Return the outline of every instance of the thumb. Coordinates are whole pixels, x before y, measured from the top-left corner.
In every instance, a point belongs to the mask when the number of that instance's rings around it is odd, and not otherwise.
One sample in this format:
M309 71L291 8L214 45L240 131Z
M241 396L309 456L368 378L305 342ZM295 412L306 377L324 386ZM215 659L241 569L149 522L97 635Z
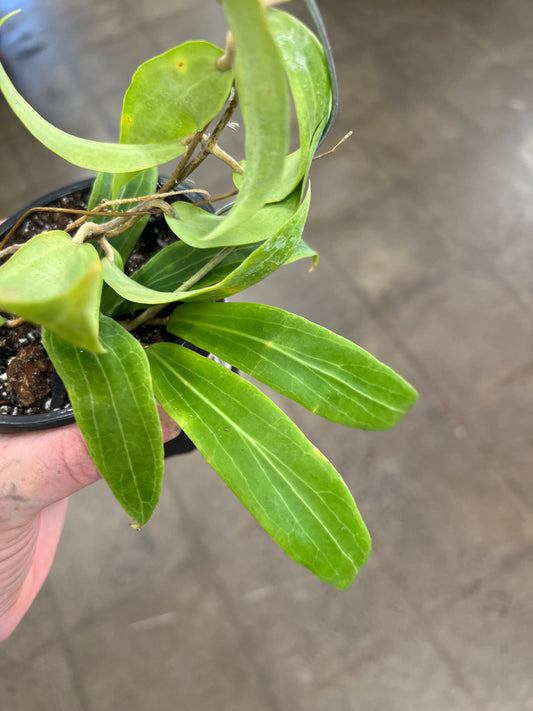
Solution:
M18 434L0 435L0 498L19 503L21 509L37 512L99 480L101 476L91 458L79 427L75 424L45 431ZM168 441L179 434L180 428L164 412L160 411L161 422L164 440Z
M75 425L37 432L31 432L18 434L0 435L0 459L2 466L0 473L0 500L15 502L19 504L19 510L37 512L100 479L100 475L91 459L79 427Z

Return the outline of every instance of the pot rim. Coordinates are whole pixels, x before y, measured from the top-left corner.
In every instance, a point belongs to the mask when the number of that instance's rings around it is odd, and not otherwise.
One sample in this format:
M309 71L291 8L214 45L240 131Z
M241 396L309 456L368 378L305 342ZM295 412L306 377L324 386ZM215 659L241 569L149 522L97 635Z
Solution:
M75 423L75 418L71 407L35 415L12 415L0 414L0 433L7 433L43 430ZM56 189L32 201L4 221L0 226L0 238L30 209L50 203L64 195L89 188L94 183L94 178L85 178Z
M35 415L12 415L0 414L0 433L10 433L36 431L74 424L76 422L72 408L70 406L66 408ZM88 177L71 183L48 193L30 203L4 221L0 226L0 238L31 208L45 205L56 200L64 195L90 188L96 177ZM190 193L179 197L189 202L194 202L195 193ZM199 199L204 199L199 193Z

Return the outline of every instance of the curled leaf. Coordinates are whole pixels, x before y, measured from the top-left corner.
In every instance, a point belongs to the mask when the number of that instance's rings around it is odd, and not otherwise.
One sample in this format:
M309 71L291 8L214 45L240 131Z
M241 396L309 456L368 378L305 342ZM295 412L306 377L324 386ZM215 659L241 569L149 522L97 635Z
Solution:
M75 244L67 233L60 231L51 231L35 236L22 246L0 269L0 308L9 311L49 329L74 346L96 352L104 352L98 337L99 327L99 308L102 285L102 268L96 249L90 244Z

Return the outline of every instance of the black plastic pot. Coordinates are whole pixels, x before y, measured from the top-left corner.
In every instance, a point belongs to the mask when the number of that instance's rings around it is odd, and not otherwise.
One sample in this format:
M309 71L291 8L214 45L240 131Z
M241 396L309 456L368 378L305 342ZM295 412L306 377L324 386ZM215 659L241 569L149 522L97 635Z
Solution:
M75 423L75 419L71 407L37 415L0 415L0 433L16 433L54 428ZM79 181L47 194L34 201L8 219L0 225L0 241L16 222L32 207L46 206L69 194L82 191L89 195L93 182L93 177ZM165 457L186 453L195 449L194 445L183 431L179 436L165 444ZM52 383L52 399L55 395L60 398L64 387L60 380L56 377L56 381ZM205 199L203 195L193 193L180 196L180 199L195 202ZM205 205L204 208L208 211L212 211L211 206ZM178 186L183 189L189 186Z

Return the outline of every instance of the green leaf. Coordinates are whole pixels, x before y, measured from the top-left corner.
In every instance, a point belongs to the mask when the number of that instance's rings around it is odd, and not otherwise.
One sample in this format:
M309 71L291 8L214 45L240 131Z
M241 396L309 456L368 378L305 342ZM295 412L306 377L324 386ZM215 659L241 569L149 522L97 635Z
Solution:
M98 338L98 316L102 282L102 267L95 248L89 244L75 244L67 233L60 231L52 231L35 236L23 245L0 269L0 308L9 311L49 329L77 347L97 352L103 351Z
M170 161L185 152L184 146L174 141L150 144L118 144L94 141L73 136L52 125L37 113L23 98L17 91L0 63L0 89L14 112L32 135L49 149L64 159L77 166L98 172L127 172L138 171Z
M102 292L100 307L100 312L108 316L114 315L114 309L117 303L124 303L122 299L110 285L104 281ZM121 260L120 254L113 249L115 258L114 263L114 267L124 273L124 265ZM104 259L107 258L101 256L102 260L103 273L104 275ZM131 310L129 307L123 313Z
M293 219L282 228L282 234L287 235L288 244L280 244L280 237L276 235L266 241L234 248L223 261L197 283L195 287L196 290L203 290L207 287L216 287L217 291L221 286L227 287L230 281L234 282L234 276L239 278L239 284L244 284L237 291L241 291L251 285L248 281L249 276L254 278L253 284L265 278L276 269L302 259L311 257L314 261L318 256L301 238L295 249L290 251L294 243L290 235L289 228ZM269 263L262 264L264 254L268 254ZM285 260L280 264L279 262L283 252L287 255ZM216 300L221 297L210 295L208 300ZM273 251L274 246L277 243L281 251ZM224 295L229 297L229 292ZM243 286L246 282L249 286ZM275 256L275 261L271 260Z
M110 264L106 258L103 262L103 274L105 282L128 303L114 302L113 314L132 310L153 304L166 303L207 297L211 300L222 299L246 289L262 280L289 261L300 240L310 204L310 190L306 199L293 215L272 238L252 248L242 248L231 253L222 263L188 291L174 292L184 281L176 282L175 273L159 274L156 269L159 263L163 269L171 264L170 253L164 258L157 255L153 259L157 264L147 264L138 274L144 278L149 272L152 286L157 285L161 290L161 284L170 284L171 292L148 288L140 283L136 273L133 278L126 277L117 267ZM179 249L177 245L171 245L173 254L183 255L183 248ZM218 250L201 250L200 254L208 251L210 260ZM198 270L198 262L196 262L193 274ZM307 251L304 256L310 256Z
M312 268L309 270L311 271L317 266L319 261L319 257L318 253L309 246L305 241L301 239L296 248L287 259L286 264L289 264L302 259L308 258L312 258Z
M148 287L162 291L174 291L210 261L219 252L216 248L212 249L198 250L189 246L182 242L176 242L161 250L136 272L131 276L135 281ZM203 288L224 281L236 270L253 262L264 253L263 249L249 262L253 254L264 244L266 248L279 239L276 234L265 243L259 242L234 248L222 262L205 277L197 283L196 288ZM318 261L318 254L301 239L294 251L290 252L290 245L286 249L287 256L285 264L289 264L297 260L310 257L314 263ZM305 204L299 208L298 216L306 209Z
M95 178L88 201L87 208L89 211L95 209L100 203L102 199L111 199L112 182L114 176L110 173L99 173ZM107 219L112 219L110 218L94 218L94 222L103 222Z
M112 238L111 246L115 254L115 264L119 266L120 270L124 272L124 264L149 220L149 216L144 216L128 229ZM121 189L119 197L124 199L153 194L157 188L158 172L157 168L152 168L141 172L128 181ZM110 200L112 195L112 186L115 175L106 173L101 173L96 176L88 203L88 210L96 208L104 198ZM104 283L101 300L101 311L106 314L110 313L118 298L116 293L108 284ZM140 202L132 202L114 206L114 211L126 211ZM104 218L96 217L91 220L98 224L115 218ZM102 259L105 253L98 244L97 251Z
M298 184L300 171L300 161L301 151L299 149L285 157L281 172L275 184L271 187L266 200L267 203L275 203L282 200L293 191L294 187ZM243 173L233 172L233 181L237 189L241 188ZM246 166L246 159L239 163L244 170Z
M229 95L233 80L233 73L229 71L221 72L216 67L216 62L223 54L223 50L204 40L184 43L143 63L136 71L124 98L121 120L120 143L132 144L165 142L172 140L180 143L193 132L201 130L219 113ZM113 196L117 195L127 178L118 174L113 181Z
M291 192L299 182L306 179L310 168L312 159L322 136L323 128L329 117L332 105L332 90L327 61L321 44L314 34L294 16L278 10L270 10L267 15L272 34L283 59L289 82L297 116L300 148L285 158L282 172L269 194L267 202L277 202ZM234 173L234 181L237 188L241 185L242 175ZM246 160L240 164L246 169Z
M173 206L178 218L165 215L168 226L183 242L197 248L205 248L244 245L262 241L278 233L283 226L296 212L300 198L300 191L296 190L282 202L267 205L258 210L252 217L243 223L235 226L230 232L218 233L218 228L223 227L227 218L209 213L192 204L184 202L176 202Z
M99 172L116 173L137 171L167 162L175 158L185 151L185 147L178 141L172 140L147 144L117 144L94 141L76 137L61 130L49 123L30 106L19 93L0 63L0 89L14 112L30 132L42 143L52 151L66 160L78 166ZM10 15L0 20L0 27Z
M144 349L120 324L102 315L100 333L106 352L103 356L74 348L50 332L43 330L43 343L56 369L67 388L76 419L84 437L92 459L126 513L141 525L148 521L159 499L163 470L163 444L161 428L151 383L150 369Z
M266 203L268 195L275 185L283 166L284 157L288 149L290 112L287 83L282 60L273 40L260 0L222 0L223 5L236 46L235 82L245 125L245 147L247 162L240 191L234 206L228 215L220 222L212 222L210 238L204 242L218 245L233 244L231 233L235 228L251 218ZM182 219L187 222L191 214L183 214Z
M115 265L106 258L102 261L103 267L103 275L104 281L124 299L136 304L136 303L149 305L170 303L181 299L183 295L172 292L163 292L150 289L135 281L126 275Z
M321 44L317 38L306 26L293 16L280 10L269 10L268 20L277 46L281 53L289 81L297 116L300 138L300 161L296 181L290 189L298 182L307 176L313 156L322 134L322 130L330 115L332 104L332 90L327 61Z
M157 188L158 174L158 169L154 167L145 170L131 178L120 190L119 199L125 199L154 194ZM148 221L150 216L144 216L128 229L122 233L112 238L112 245L119 253L124 261L126 261ZM114 176L107 173L100 173L95 180L88 204L88 209L93 210L104 199L112 200L112 185ZM131 202L111 207L113 211L124 212L136 206L140 202ZM115 218L92 218L91 221L99 224Z
M289 418L255 387L221 366L177 345L162 342L148 348L156 396L163 407L184 430L210 464L267 532L292 559L308 568L321 579L340 589L348 587L370 552L370 538L352 497L343 481L331 464L305 437Z
M148 288L163 292L172 292L212 259L220 250L212 249L199 250L191 247L181 242L174 242L157 253L132 275L132 280ZM135 304L115 293L105 300L105 311L110 315L116 316L142 307L144 304Z
M156 254L134 273L132 279L145 286L162 291L173 291L180 286L209 262L220 250L216 248L199 250L181 242L176 242L169 245Z
M216 62L223 54L223 50L205 41L194 41L184 43L143 63L137 70L125 95L122 113L120 139L121 143L146 143L182 140L194 131L203 129L222 109L232 87L233 75L232 71L219 71L216 67Z
M290 260L291 255L297 247L303 231L309 208L311 195L310 189L305 199L293 215L273 236L262 243L257 247L239 264L226 276L217 282L204 286L199 282L194 289L182 295L181 300L195 299L208 296L211 301L225 298L242 291L263 280Z
M242 303L205 303L184 305L175 310L167 327L169 331L214 354L326 419L348 426L371 430L383 430L394 426L417 399L417 393L406 381L363 349L340 336L303 318L270 306Z

